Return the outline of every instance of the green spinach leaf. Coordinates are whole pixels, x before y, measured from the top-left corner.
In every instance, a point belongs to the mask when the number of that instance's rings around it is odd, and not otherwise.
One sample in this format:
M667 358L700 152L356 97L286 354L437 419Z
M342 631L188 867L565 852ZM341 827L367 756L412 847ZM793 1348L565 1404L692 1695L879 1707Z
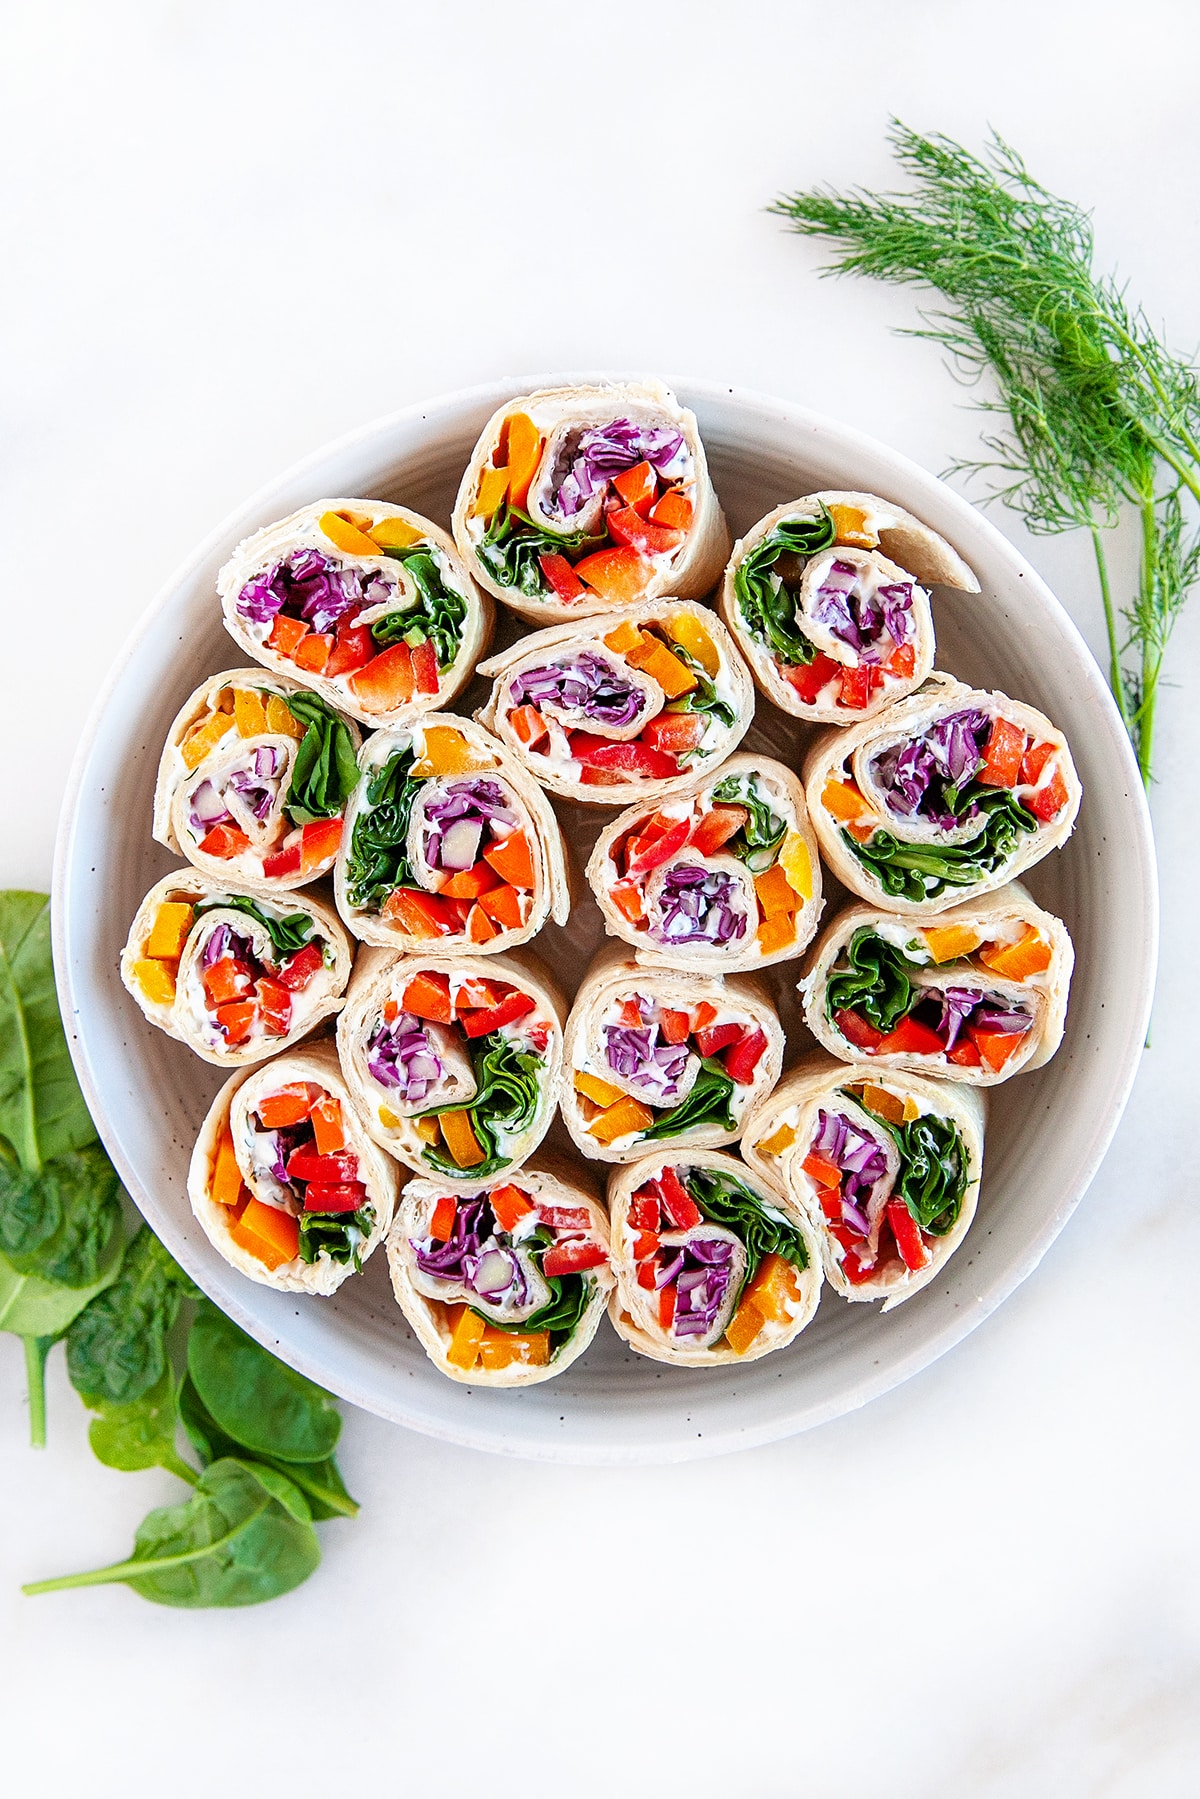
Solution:
M202 1473L191 1496L183 1504L152 1511L137 1530L132 1558L109 1567L25 1585L23 1592L32 1595L78 1587L124 1582L142 1597L161 1604L187 1608L240 1606L263 1602L294 1589L314 1571L321 1556L307 1501L294 1483L273 1469L228 1458L216 1461Z
M848 849L878 880L887 895L915 902L938 896L949 888L970 886L1005 866L1017 852L1021 834L1036 829L1036 819L1007 789L983 790L979 803L987 816L976 836L963 843L941 846L934 844L905 844L888 831L877 830L868 841L859 844L846 829L840 833Z
M920 997L909 976L920 964L908 959L901 950L864 925L855 931L843 954L847 967L838 967L829 977L826 987L826 1011L831 1021L837 1011L857 1011L877 1030L888 1034L913 1008Z
M334 1456L308 1463L286 1462L275 1456L256 1451L255 1460L284 1474L300 1488L308 1501L315 1522L338 1516L354 1517L359 1509L358 1503L349 1495ZM243 1455L243 1447L219 1425L203 1404L189 1375L185 1373L179 1395L179 1414L190 1443L205 1466L223 1457Z
M169 1364L153 1387L130 1404L115 1405L103 1399L98 1402L99 1415L89 1426L89 1443L98 1461L120 1471L137 1471L159 1466L195 1486L198 1473L180 1457L175 1446L178 1421L177 1384Z
M730 1107L735 1085L718 1061L705 1057L690 1092L680 1104L663 1111L652 1126L642 1133L641 1141L658 1141L672 1138L709 1123L718 1124L723 1131L734 1132L739 1127Z
M188 1373L201 1400L218 1425L246 1449L292 1462L322 1461L334 1452L341 1429L341 1416L330 1394L272 1355L209 1302L200 1304L188 1337Z
M365 1205L350 1213L317 1212L303 1211L297 1219L299 1230L299 1253L302 1260L311 1264L323 1253L339 1264L352 1263L356 1271L361 1270L361 1248L374 1226L376 1209L370 1205Z
M49 899L40 893L0 891L0 1137L7 1139L22 1169L37 1171L44 1161L55 1159L94 1141L96 1134L72 1067L59 1014L51 959Z
M39 1172L25 1171L0 1148L0 1250L18 1273L32 1275L76 1289L93 1285L121 1221L120 1183L116 1172L100 1144L94 1143L44 1164Z
M457 656L467 612L466 600L445 578L437 560L426 544L405 548L386 549L385 554L402 563L418 588L420 601L404 610L388 614L371 625L371 635L378 645L385 646L403 638L412 644L414 630L418 641L427 638L433 642L440 671L444 672L452 666Z
M740 1179L721 1172L691 1167L680 1172L683 1185L706 1218L733 1231L743 1242L747 1255L746 1285L752 1280L763 1258L769 1253L776 1253L802 1270L808 1266L808 1252L802 1235L783 1213L758 1197Z
M545 1331L550 1333L552 1353L570 1338L577 1329L589 1299L593 1283L579 1273L557 1277L545 1277L551 1292L551 1299L528 1319L515 1323L504 1323L481 1312L475 1312L492 1328L515 1334L535 1334Z
M366 805L355 820L347 864L347 881L350 904L362 910L379 911L394 888L415 884L406 846L412 807L423 782L410 774L416 759L412 746L395 751L367 783Z
M743 806L748 812L747 821L726 846L726 850L744 862L752 873L762 873L775 863L787 831L786 821L773 812L767 802L762 799L756 775L732 775L719 782L712 791L714 801L723 804Z
M538 559L542 554L565 554L580 551L587 545L601 543L604 536L591 537L583 531L552 535L535 526L527 514L509 506L505 500L493 516L476 552L480 562L500 587L514 588L532 598L537 598L550 591Z
M352 735L344 722L315 694L296 691L287 695L287 708L307 729L296 750L289 789L284 808L290 820L298 825L339 816L359 779Z
M471 1168L471 1176L483 1179L507 1166L510 1159L498 1149L497 1132L502 1129L511 1136L526 1128L536 1115L539 1096L538 1075L544 1064L541 1056L520 1050L515 1041L505 1037L501 1031L477 1039L470 1045L477 1092L473 1099L457 1106L436 1108L436 1112L467 1111L477 1140L485 1152L485 1161ZM464 1172L457 1164L442 1157L432 1145L423 1148L423 1158L440 1171L459 1176Z
M48 1351L92 1300L116 1279L122 1259L122 1240L117 1234L104 1255L94 1284L83 1288L71 1288L30 1275L22 1275L0 1254L0 1328L23 1339L29 1397L31 1442L34 1447L44 1446L46 1426L44 1372Z
M68 1371L72 1384L93 1410L101 1400L120 1405L132 1403L156 1385L166 1365L165 1339L178 1314L181 1298L195 1296L196 1288L145 1224L140 1227L128 1246L118 1278L75 1319L68 1334Z
M264 905L247 895L229 894L216 896L195 906L196 919L214 909L232 909L242 912L266 929L277 957L283 960L303 948L313 934L315 921L305 912L292 913L280 918L267 911Z
M670 647L672 654L686 666L696 679L696 686L679 701L667 707L667 711L689 712L711 716L728 728L734 725L737 715L733 705L719 698L713 681L701 664L678 641L672 640ZM698 758L698 748L686 754Z
M902 1161L895 1189L920 1227L934 1235L947 1234L958 1218L969 1178L969 1161L959 1128L953 1120L926 1114L900 1127L892 1124L859 1101L895 1140Z
M744 557L734 577L734 591L746 630L780 660L791 665L810 664L816 656L816 647L796 625L796 600L776 571L776 564L785 553L808 558L834 545L837 530L832 516L823 505L819 517L782 521Z

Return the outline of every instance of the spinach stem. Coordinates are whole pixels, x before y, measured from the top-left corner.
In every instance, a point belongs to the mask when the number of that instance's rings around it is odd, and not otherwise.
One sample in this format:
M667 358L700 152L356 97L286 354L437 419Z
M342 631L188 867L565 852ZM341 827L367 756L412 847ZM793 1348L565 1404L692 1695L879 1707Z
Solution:
M102 1568L23 1585L21 1591L27 1596L36 1596L49 1592L132 1580L155 1572L183 1566L217 1553L272 1504L270 1498L264 1495L264 1502L223 1536L171 1556L148 1558L134 1558Z
M48 1353L54 1338L26 1336L23 1339L30 1413L30 1442L32 1447L42 1448L46 1447L46 1419L45 1366Z
M197 1485L199 1478L197 1471L179 1456L175 1450L169 1449L163 1457L160 1464L165 1470L174 1474L191 1486Z

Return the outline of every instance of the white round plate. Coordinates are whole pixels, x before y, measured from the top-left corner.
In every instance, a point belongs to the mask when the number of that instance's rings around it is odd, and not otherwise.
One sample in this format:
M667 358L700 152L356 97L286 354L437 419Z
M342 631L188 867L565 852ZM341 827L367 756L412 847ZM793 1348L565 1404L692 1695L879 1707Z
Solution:
M189 1151L221 1075L145 1023L119 981L117 958L143 893L175 863L150 837L151 798L160 748L176 708L206 674L245 661L223 630L214 578L235 544L249 532L324 494L397 499L446 524L467 457L484 422L505 398L576 377L539 377L499 382L396 413L319 452L266 488L214 533L160 596L120 658L79 750L60 833L54 880L54 940L59 993L77 1070L102 1138L143 1214L198 1284L260 1341L343 1398L405 1426L481 1449L535 1458L605 1463L680 1460L781 1438L857 1407L922 1369L966 1335L1031 1272L1086 1190L1121 1117L1145 1037L1157 951L1157 895L1149 817L1131 751L1100 672L1072 622L1033 570L980 514L947 487L883 445L789 403L691 381L675 389L698 416L716 486L735 536L777 504L820 488L872 490L906 507L945 535L978 573L983 594L937 602L939 667L1036 704L1068 733L1086 794L1071 844L1035 869L1029 883L1038 901L1067 921L1078 956L1064 1046L1048 1068L993 1090L980 1211L968 1238L939 1281L884 1318L873 1306L846 1304L826 1287L816 1320L791 1348L742 1368L672 1370L631 1354L605 1322L591 1350L559 1379L514 1393L455 1385L432 1369L393 1302L382 1252L333 1299L301 1300L249 1282L217 1256L190 1213L185 1186ZM536 946L575 983L602 930L590 901L563 932L550 927ZM794 758L803 730L761 700L748 746ZM560 809L577 849L593 838L602 820ZM776 982L796 1044L804 1042L784 965Z

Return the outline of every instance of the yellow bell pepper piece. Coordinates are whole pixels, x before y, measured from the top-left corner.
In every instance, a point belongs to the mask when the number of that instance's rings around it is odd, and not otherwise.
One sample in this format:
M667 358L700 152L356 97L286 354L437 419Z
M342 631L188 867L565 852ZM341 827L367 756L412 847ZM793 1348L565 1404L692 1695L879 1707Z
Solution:
M906 1124L911 1122L920 1116L920 1107L911 1095L905 1097L903 1108L903 1115L902 1122Z
M574 1072L573 1081L575 1089L601 1107L606 1108L616 1104L623 1096L623 1090L586 1071L578 1070Z
M982 934L971 927L960 925L927 928L920 934L935 963L940 964L967 956L977 949L983 940Z
M179 961L194 918L194 906L185 902L166 901L158 908L146 944L146 955L151 958Z
M897 1125L904 1123L905 1105L900 1098L882 1087L869 1083L863 1085L862 1092L863 1104L870 1110L890 1123Z
M1009 944L988 944L980 952L979 960L1002 977L1022 982L1032 974L1042 972L1049 966L1052 958L1051 946L1040 936L1035 927L1027 926L1024 934L1018 942Z
M270 733L290 736L298 740L304 736L306 728L291 712L282 698L273 694L268 694L266 698L266 713L267 729Z
M468 1114L465 1110L439 1112L437 1120L450 1155L459 1168L468 1169L481 1163L487 1158L475 1135Z
M475 750L461 731L451 726L426 725L424 732L424 753L413 765L411 773L417 779L435 776L451 776L495 766L495 757Z
M652 640L653 646L651 653L643 658L637 666L660 685L670 700L674 700L695 689L698 684L698 678L676 655L656 640Z
M805 901L811 900L813 893L813 873L810 853L806 842L799 833L789 832L785 839L780 852L778 865L782 868L791 888Z
M747 1296L743 1298L726 1329L725 1340L738 1355L745 1354L762 1331L766 1320L752 1299Z
M508 491L510 472L508 467L484 469L472 508L472 516L490 518L498 509Z
M781 1156L786 1150L794 1145L797 1133L794 1127L785 1123L781 1125L770 1137L762 1140L757 1147L762 1152L777 1157Z
M635 650L643 641L643 634L638 627L628 620L624 620L604 637L604 644L615 653L627 656L631 650Z
M413 1119L413 1123L416 1134L421 1141L429 1145L435 1145L441 1140L441 1133L437 1117L433 1116Z
M253 690L234 689L234 713L237 730L240 736L249 737L263 734L268 729L266 707L262 696Z
M760 906L768 919L779 913L795 912L798 896L780 863L777 862L764 872L754 877L754 883Z
M625 1135L644 1131L653 1124L654 1116L652 1110L626 1094L598 1115L588 1127L588 1133L601 1143L607 1144Z
M550 1341L549 1332L525 1334L503 1332L486 1325L479 1347L479 1363L485 1369L502 1369L513 1365L546 1366L550 1359Z
M196 768L226 733L233 728L234 720L230 714L223 712L215 712L203 723L193 728L181 745L181 753L186 767L190 770Z
M878 546L879 538L876 532L867 526L867 513L860 508L835 503L828 508L834 522L838 544L872 550Z
M699 663L707 675L715 678L720 668L719 654L709 633L702 622L689 613L682 613L671 619L666 625L667 634Z
M367 534L380 549L407 548L424 540L425 533L399 516L389 516L368 527Z
M358 556L379 557L380 547L360 528L337 512L330 511L323 514L319 521L319 528L334 545L346 553Z
M395 1129L401 1122L400 1117L385 1106L379 1106L378 1111L379 1122L387 1129Z
M464 1305L457 1308L448 1308L452 1324L451 1342L447 1351L447 1360L453 1365L466 1371L474 1367L478 1358L479 1348L487 1328L483 1319Z
M173 970L165 961L154 959L143 959L133 963L133 976L146 998L155 1004L170 1005L174 1002L176 991L176 978Z

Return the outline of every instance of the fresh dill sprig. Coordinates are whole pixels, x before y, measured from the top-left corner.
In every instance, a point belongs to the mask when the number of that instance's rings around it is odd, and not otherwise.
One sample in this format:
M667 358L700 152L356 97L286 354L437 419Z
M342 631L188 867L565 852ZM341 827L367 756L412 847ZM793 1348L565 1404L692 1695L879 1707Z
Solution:
M803 235L830 239L840 248L824 273L852 273L935 289L946 305L922 313L923 324L908 333L943 345L959 378L973 384L989 373L996 391L980 408L1003 422L982 439L986 455L955 470L988 477L992 491L1018 510L1034 533L1087 529L1096 557L1108 637L1110 684L1135 748L1144 781L1149 782L1157 689L1171 629L1200 570L1200 539L1184 517L1183 495L1200 501L1200 397L1195 366L1173 354L1112 277L1096 275L1090 216L1033 180L1018 153L993 133L984 161L943 135L922 136L894 120L889 134L897 160L914 185L904 193L812 191L779 199L771 209ZM1138 593L1118 618L1108 574L1104 534L1136 510L1142 550Z

